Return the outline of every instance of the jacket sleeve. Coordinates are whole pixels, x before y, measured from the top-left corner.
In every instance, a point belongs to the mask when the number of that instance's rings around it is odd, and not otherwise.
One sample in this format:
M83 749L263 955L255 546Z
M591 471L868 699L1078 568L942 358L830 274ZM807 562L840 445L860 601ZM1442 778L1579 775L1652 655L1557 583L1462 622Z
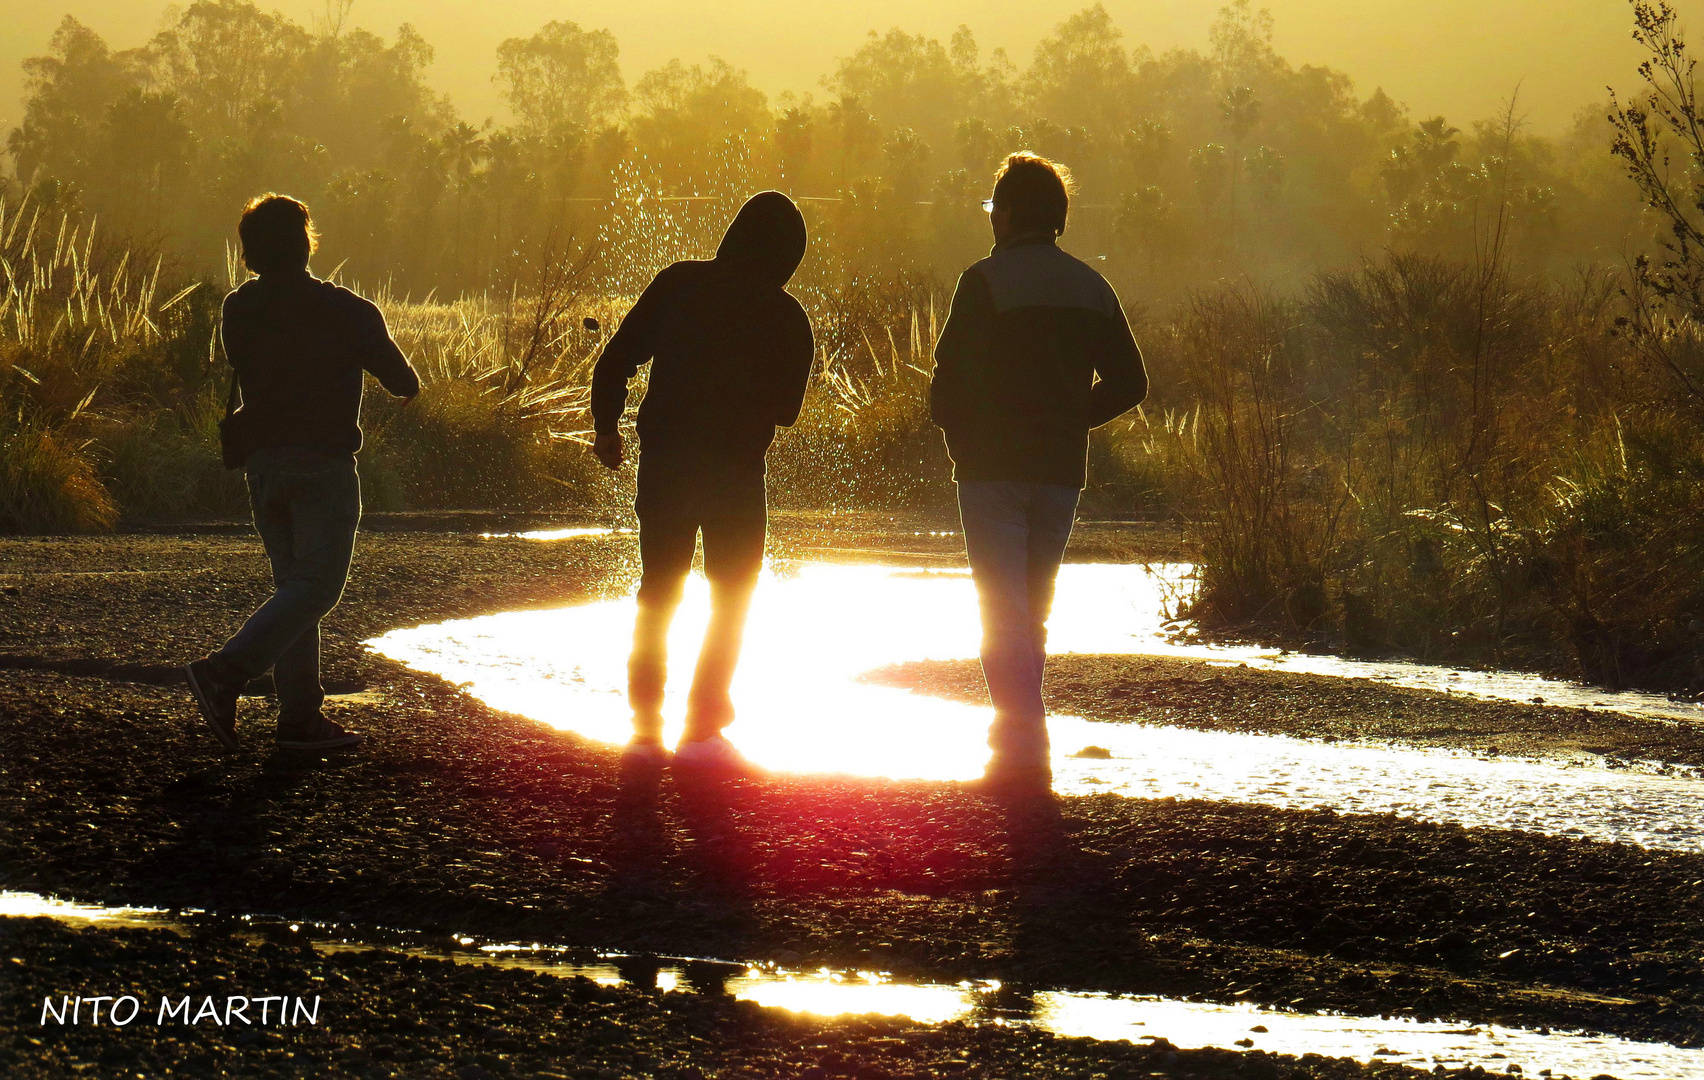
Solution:
M776 389L774 421L777 426L789 427L797 421L802 407L813 365L815 352L813 332L808 316L794 299L790 305L788 324Z
M628 383L637 373L639 367L651 360L655 351L657 335L673 284L672 266L658 274L628 312L605 346L594 368L591 386L590 403L596 434L603 435L616 432L627 401Z
M355 314L357 348L362 368L375 376L389 393L399 398L410 398L419 393L421 386L418 375L391 336L382 313L378 307L365 299L356 297Z
M1092 359L1097 379L1091 390L1088 423L1091 429L1107 423L1140 404L1147 397L1149 382L1143 359L1134 339L1121 306L1114 295L1112 299L1113 314L1106 316L1103 331L1096 342Z
M931 418L938 427L950 429L959 425L974 412L973 390L978 380L977 372L985 362L991 338L994 313L992 293L985 278L972 268L964 272L959 279L947 318L935 348L935 364L930 393Z
M239 357L246 355L243 335L244 327L241 312L241 303L238 299L236 290L226 294L222 306L219 333L221 347L227 362L234 369L239 367Z

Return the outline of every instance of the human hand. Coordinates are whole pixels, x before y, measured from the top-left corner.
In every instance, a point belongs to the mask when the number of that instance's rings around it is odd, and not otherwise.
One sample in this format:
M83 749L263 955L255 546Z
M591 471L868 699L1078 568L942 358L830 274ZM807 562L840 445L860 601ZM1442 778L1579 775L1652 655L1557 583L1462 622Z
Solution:
M624 443L623 436L617 432L596 435L593 451L600 462L610 470L618 469L624 462Z

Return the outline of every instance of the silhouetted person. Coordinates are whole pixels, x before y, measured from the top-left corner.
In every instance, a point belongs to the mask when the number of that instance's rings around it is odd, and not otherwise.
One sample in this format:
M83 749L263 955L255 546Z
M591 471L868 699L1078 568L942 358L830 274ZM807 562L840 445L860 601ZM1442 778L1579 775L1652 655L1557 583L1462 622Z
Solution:
M953 460L967 553L980 600L983 631L981 661L996 714L988 738L993 753L983 782L990 790L1045 791L1051 787L1049 744L1042 694L1046 628L1056 580L1086 476L1088 432L1141 403L1147 393L1147 374L1116 294L1100 274L1055 246L1066 228L1069 173L1043 157L1012 154L999 170L989 207L995 242L991 255L962 274L936 349L930 408Z
M803 257L807 234L800 210L783 194L768 190L749 199L729 226L713 260L676 262L657 275L621 323L595 366L591 399L598 459L614 470L625 458L619 426L631 380L647 361L653 364L636 423L640 449L635 509L640 523L642 574L628 680L635 733L626 753L629 762L658 766L670 760L661 742L667 635L702 531L705 572L711 587L712 613L690 691L684 739L673 759L676 768L742 773L748 766L721 732L735 716L729 693L749 603L760 570L766 535L765 458L777 426L791 426L799 414L814 354L811 328L803 307L784 289Z
M237 413L254 521L271 565L276 591L217 653L187 666L188 681L205 720L224 747L235 750L238 694L249 681L271 668L279 705L277 739L280 749L315 751L357 745L362 737L324 716L319 664L319 622L339 601L350 566L361 507L355 455L363 440L358 421L365 371L373 373L392 394L410 400L420 391L419 378L390 336L379 308L352 292L311 275L307 267L317 242L307 207L292 198L269 194L250 201L238 225L244 262L256 276L225 297L220 340L240 386L243 404Z

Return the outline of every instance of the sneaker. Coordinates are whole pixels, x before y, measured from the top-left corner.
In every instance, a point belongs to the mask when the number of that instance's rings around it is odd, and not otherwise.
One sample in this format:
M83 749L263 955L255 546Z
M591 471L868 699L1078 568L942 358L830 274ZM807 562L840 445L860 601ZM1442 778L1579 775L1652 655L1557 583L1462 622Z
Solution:
M240 748L236 733L237 705L243 684L221 677L212 659L204 658L191 663L185 668L186 680L203 718L217 739L227 750L234 751Z
M358 746L362 741L362 736L358 733L346 730L339 724L319 714L305 721L280 724L277 735L277 744L280 749L299 751L320 751Z
M660 770L668 765L673 755L662 744L660 740L655 738L645 739L635 736L624 748L621 761L624 768L652 770Z
M673 763L675 770L727 776L749 776L759 772L725 736L719 734L702 740L683 742L674 754Z

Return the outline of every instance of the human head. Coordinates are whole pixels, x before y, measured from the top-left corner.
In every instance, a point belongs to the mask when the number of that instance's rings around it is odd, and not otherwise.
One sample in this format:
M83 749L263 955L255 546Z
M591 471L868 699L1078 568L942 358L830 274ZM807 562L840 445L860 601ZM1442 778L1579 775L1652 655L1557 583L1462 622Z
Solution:
M1008 155L996 174L991 209L997 220L995 225L1005 224L1009 233L1044 232L1057 236L1065 231L1070 193L1074 185L1069 170L1064 166L1026 150Z
M283 273L305 270L317 245L317 237L307 206L296 199L273 193L267 193L248 201L238 226L244 264L256 274Z
M806 248L807 234L804 218L794 202L783 193L771 190L758 193L746 201L730 224L718 248L716 258L738 266L758 279L777 286L785 285L799 266Z

